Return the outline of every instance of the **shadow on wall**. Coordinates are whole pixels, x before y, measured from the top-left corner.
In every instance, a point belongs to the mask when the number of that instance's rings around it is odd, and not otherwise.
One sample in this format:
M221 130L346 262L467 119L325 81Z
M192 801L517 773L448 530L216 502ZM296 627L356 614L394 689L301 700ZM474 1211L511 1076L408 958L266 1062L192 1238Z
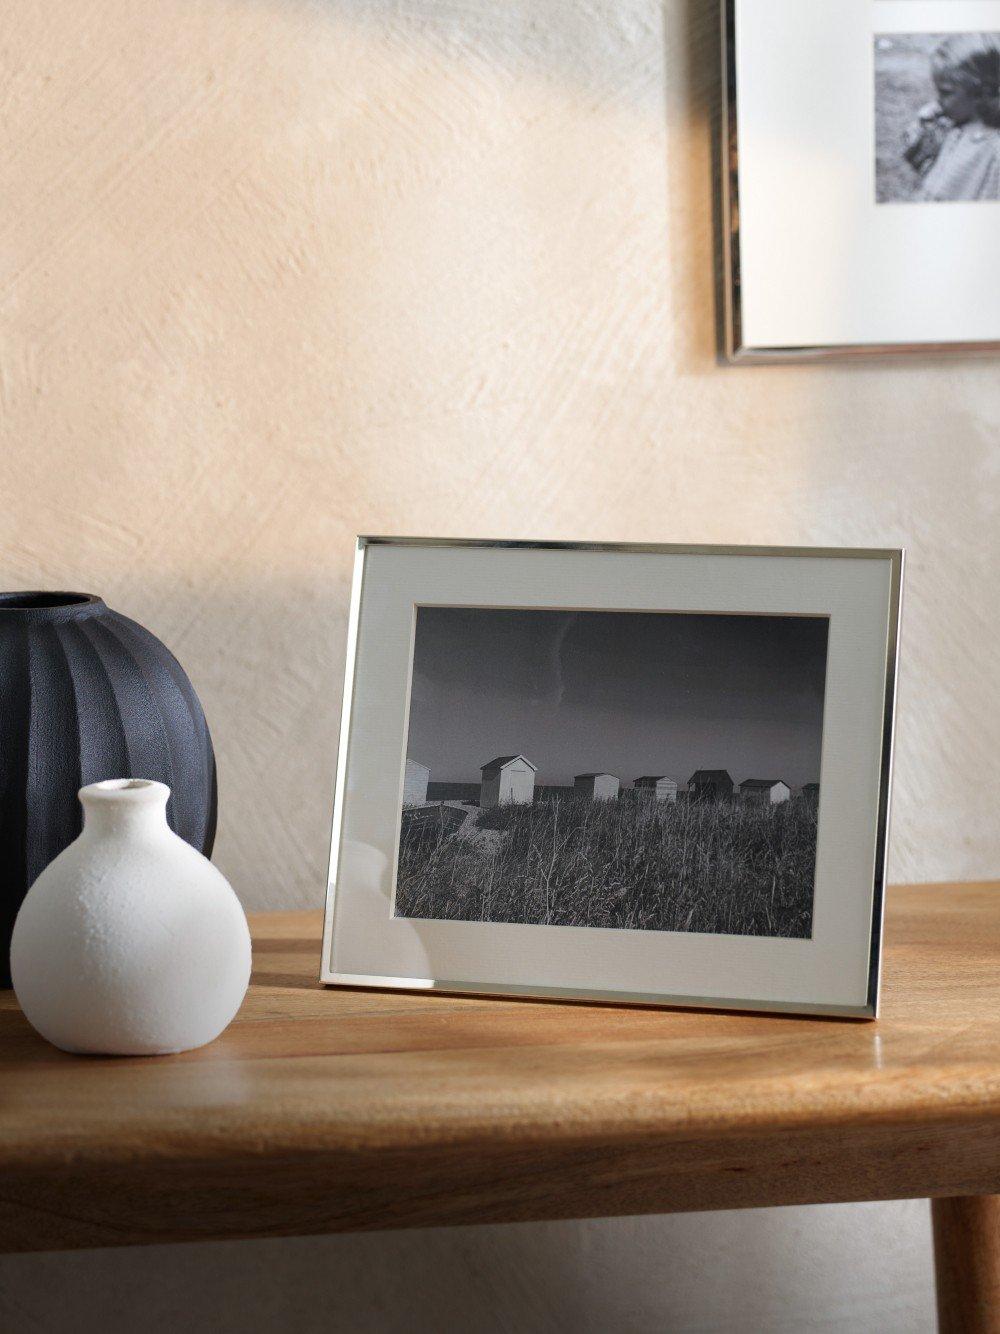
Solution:
M677 17L664 26L667 109L668 192L666 202L672 284L678 308L685 313L685 336L677 339L682 371L703 373L725 358L725 292L723 258L727 235L722 214L722 172L725 168L721 144L722 88L722 38L718 6L698 0L679 0Z
M359 1334L502 1334L515 1328L538 1334L651 1334L655 1331L766 1331L773 1334L804 1334L837 1328L860 1334L930 1334L935 1329L927 1201L890 1204L759 1210L653 1218L420 1230L336 1237L190 1245L0 1257L0 1311L12 1329L63 1330L70 1309L76 1334L123 1334L140 1322L146 1334L173 1334L181 1320L195 1334L269 1334L278 1329L324 1334L332 1328Z
M404 7L392 0L252 0L268 8L301 9L311 16L324 12L332 22L366 27L384 44L410 51L415 64L428 51L455 63L468 63L478 79L493 77L505 83L518 74L545 78L591 102L605 100L638 108L658 105L661 85L650 65L651 53L659 57L659 38L664 22L664 0L590 0L587 4L554 6L546 0L516 0L503 6L489 3L454 4L425 0ZM676 4L696 13L699 0L665 0L668 10Z
M518 112L517 86L539 84L565 106L537 118L539 155L552 145L564 119L597 116L628 119L628 135L620 133L619 179L607 179L608 198L621 195L620 215L627 215L635 197L629 186L629 163L637 143L661 145L664 212L658 221L646 215L643 227L660 226L662 265L648 272L649 294L683 335L666 340L678 348L683 372L704 373L716 363L723 339L715 313L722 311L718 154L721 41L717 6L700 0L593 0L592 4L553 6L543 0L527 0L505 5L416 5L404 11L379 0L321 0L330 22L364 29L391 52L400 69L393 96L416 90L413 108L398 110L407 134L433 98L420 96L420 75L434 72L453 89L454 116L466 97L472 123L484 88L493 85L496 124ZM294 9L301 0L279 0Z
M247 909L320 908L325 892L353 548L352 534L337 543L336 553L327 553L310 581L264 580L255 588L236 580L228 589L196 590L144 578L141 593L107 590L108 604L152 627L187 670L201 699L216 748L219 788L219 824L213 860L230 880Z
M451 71L459 91L449 104L458 117L465 83L469 101L494 88L497 117L516 115L518 101L505 95L518 80L540 82L570 97L566 107L550 106L539 136L557 133L561 117L627 114L629 135L622 137L621 158L626 163L635 132L663 144L666 211L661 274L650 274L651 301L668 299L666 271L685 285L672 299L685 316L685 336L674 340L690 371L710 366L714 347L711 160L705 146L706 131L717 126L719 43L715 10L694 0L602 0L592 5L559 7L532 0L505 6L420 4L407 10L376 0L328 0L306 5L299 0L264 0L266 6L370 30L371 40L390 48L400 73L394 92L405 99L428 75ZM340 706L349 568L340 558L335 574L270 591L245 588L199 596L193 617L188 594L170 585L143 594L144 607L121 607L155 627L190 671L205 705L220 761L220 824L216 859L250 906L310 906L320 903L324 885L333 767ZM608 184L609 197L627 203L627 175ZM256 792L256 805L234 810L232 792ZM372 95L385 99L392 88L380 87Z

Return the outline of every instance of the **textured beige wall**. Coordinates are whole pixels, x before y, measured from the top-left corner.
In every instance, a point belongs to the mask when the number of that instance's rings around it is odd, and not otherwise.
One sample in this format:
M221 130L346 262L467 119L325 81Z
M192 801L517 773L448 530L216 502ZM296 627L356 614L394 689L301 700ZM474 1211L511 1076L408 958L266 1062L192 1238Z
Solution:
M996 804L1000 719L994 707L1000 392L995 360L735 370L714 361L711 132L718 94L715 0L6 0L0 58L5 150L0 157L0 546L3 585L92 588L161 635L187 666L208 710L222 767L219 861L250 907L318 905L322 892L352 538L356 531L635 540L907 545L910 551L891 873L897 878L988 876L1000 867Z
M995 804L1000 716L987 706L994 692L1000 392L995 360L735 370L714 362L710 132L718 93L713 0L410 0L47 0L7 0L2 80L6 151L0 158L0 400L4 416L2 547L4 584L91 587L162 635L189 668L209 715L221 759L220 861L250 907L318 904L322 887L351 542L356 531L606 539L906 545L912 553L905 625L892 873L899 879L990 875L1000 863Z

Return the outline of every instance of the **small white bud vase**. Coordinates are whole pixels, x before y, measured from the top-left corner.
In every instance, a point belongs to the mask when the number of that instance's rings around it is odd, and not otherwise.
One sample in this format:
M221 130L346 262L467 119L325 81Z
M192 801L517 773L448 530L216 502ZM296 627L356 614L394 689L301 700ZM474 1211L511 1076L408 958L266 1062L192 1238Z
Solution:
M79 790L85 816L82 832L37 878L24 900L14 927L11 951L12 984L24 1014L40 1035L68 1052L127 1055L167 1054L202 1046L217 1037L236 1015L249 983L252 947L244 911L228 882L208 860L168 828L165 810L171 789L156 781L125 779L94 783Z

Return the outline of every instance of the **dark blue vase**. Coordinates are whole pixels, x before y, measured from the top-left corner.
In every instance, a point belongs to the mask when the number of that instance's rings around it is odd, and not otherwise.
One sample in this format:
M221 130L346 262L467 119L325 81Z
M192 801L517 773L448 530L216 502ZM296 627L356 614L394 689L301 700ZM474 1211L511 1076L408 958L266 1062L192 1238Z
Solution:
M110 610L101 599L89 594L30 592L0 594L0 973L0 986L9 986L9 946L14 920L26 891L47 864L77 836L82 825L77 789L92 782L119 777L151 778L168 784L173 792L166 813L171 829L208 857L212 853L217 811L216 767L209 730L199 700L179 663L157 638L135 622Z

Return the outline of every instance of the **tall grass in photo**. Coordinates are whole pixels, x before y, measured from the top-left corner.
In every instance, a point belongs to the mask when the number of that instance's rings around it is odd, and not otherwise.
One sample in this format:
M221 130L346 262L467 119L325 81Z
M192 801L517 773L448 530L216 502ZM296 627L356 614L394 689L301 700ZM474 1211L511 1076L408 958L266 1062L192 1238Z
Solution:
M811 934L817 824L816 804L800 799L773 805L736 801L659 803L626 794L616 801L591 801L570 796L538 799L534 804L501 806L478 814L457 836L404 827L399 852L395 913L402 917L759 936L808 938Z

